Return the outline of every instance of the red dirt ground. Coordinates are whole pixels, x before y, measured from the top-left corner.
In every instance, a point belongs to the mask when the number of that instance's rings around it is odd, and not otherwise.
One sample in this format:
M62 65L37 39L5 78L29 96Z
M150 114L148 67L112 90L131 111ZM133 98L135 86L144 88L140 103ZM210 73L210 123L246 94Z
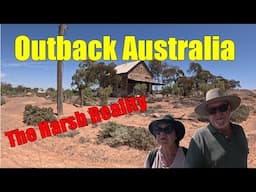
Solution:
M1 162L0 167L5 168L139 168L143 167L144 160L148 151L139 150L124 146L113 148L103 144L96 144L96 137L101 125L94 127L90 123L88 126L77 129L81 132L73 137L62 137L54 136L43 139L39 137L35 142L31 142L14 147L10 147L9 141L4 132L16 129L23 130L32 127L23 123L23 112L26 104L36 105L40 107L52 107L56 113L56 103L41 97L15 97L11 98L6 98L6 104L1 106ZM206 123L198 121L190 116L195 107L180 104L175 100L171 98L168 100L164 98L164 102L147 103L148 109L153 108L159 115L170 114L176 117L183 117L182 121L186 128L186 134L180 145L188 146L191 137L197 128L206 125ZM244 127L248 139L250 151L249 155L248 164L248 168L256 168L256 101L255 92L249 91L236 91L242 98L242 104L248 105L254 107L254 110L250 112L249 118L240 124ZM121 124L139 127L147 127L150 122L156 118L152 117L143 113L132 113L132 114L109 119ZM63 103L63 109L64 113L63 117L71 115L73 116L75 111L83 112L88 114L87 109L90 105L82 108L73 106L74 105ZM79 141L83 136L84 142ZM100 124L106 123L106 120Z

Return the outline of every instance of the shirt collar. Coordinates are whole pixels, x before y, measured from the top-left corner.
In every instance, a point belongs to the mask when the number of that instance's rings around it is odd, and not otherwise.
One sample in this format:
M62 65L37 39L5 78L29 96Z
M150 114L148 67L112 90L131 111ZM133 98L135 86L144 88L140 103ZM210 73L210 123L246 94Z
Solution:
M207 126L207 127L210 131L212 134L222 134L216 130L211 124L210 122ZM234 127L233 123L230 122L230 125L232 130L232 134L236 134L236 129L234 129Z
M210 131L212 134L216 134L217 132L217 130L209 123L207 127Z

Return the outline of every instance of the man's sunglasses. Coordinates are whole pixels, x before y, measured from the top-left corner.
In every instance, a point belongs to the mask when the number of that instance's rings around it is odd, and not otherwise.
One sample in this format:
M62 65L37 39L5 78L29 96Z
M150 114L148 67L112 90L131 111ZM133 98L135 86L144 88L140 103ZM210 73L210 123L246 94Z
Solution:
M228 109L229 103L226 103L219 106L210 108L207 108L207 112L211 115L213 115L217 113L217 111L222 112L226 112Z
M168 134L172 133L172 132L174 128L173 127L169 125L170 126L168 126L164 128L163 128L156 126L154 127L154 131L155 135L160 135L160 132L162 132L166 134Z

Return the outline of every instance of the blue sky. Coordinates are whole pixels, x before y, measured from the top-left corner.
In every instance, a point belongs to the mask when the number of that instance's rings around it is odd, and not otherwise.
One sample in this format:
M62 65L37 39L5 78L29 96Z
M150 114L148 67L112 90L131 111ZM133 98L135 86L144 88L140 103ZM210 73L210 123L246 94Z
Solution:
M123 42L125 36L132 35L136 36L137 40L151 39L153 40L162 39L168 41L169 36L174 38L187 40L198 39L203 42L203 37L208 35L212 36L216 35L220 36L220 41L227 39L232 40L235 44L235 61L195 61L201 64L203 68L209 70L215 75L220 75L227 79L232 79L240 81L241 88L250 89L256 89L256 24L67 24L67 30L64 37L72 42L78 39L88 42L92 39L97 39L102 41L104 35L109 35L113 39L117 40L116 51L118 59L115 63L120 64L127 62L121 60L122 56ZM15 38L20 35L26 35L32 40L47 39L50 37L56 37L58 33L58 24L2 24L0 29L1 31L1 81L10 83L14 86L21 85L34 88L35 87L42 88L57 87L57 67L56 61L32 61L31 59L23 62L16 59L15 54ZM71 88L71 79L80 61L70 60L63 62L63 89ZM169 64L178 66L186 72L189 66L190 61L187 55L184 61L165 60ZM106 64L112 61L105 61Z

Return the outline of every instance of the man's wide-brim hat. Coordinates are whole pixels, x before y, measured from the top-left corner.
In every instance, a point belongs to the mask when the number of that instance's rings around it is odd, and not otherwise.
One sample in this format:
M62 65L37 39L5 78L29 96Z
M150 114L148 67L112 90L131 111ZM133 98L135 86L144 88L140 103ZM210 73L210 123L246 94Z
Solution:
M149 130L155 137L156 135L154 133L154 129L157 125L158 126L163 123L166 124L170 125L175 129L175 133L178 141L179 141L184 137L185 133L185 128L183 124L182 122L181 124L181 122L174 119L170 115L166 115L161 119L159 119L151 122L149 126Z
M225 101L229 103L231 107L231 111L235 111L239 106L241 102L241 98L236 95L228 95L220 89L218 88L217 88L209 90L206 94L206 98L205 101L196 107L195 110L196 113L202 116L207 116L209 115L207 111L207 105L210 103L218 101Z

